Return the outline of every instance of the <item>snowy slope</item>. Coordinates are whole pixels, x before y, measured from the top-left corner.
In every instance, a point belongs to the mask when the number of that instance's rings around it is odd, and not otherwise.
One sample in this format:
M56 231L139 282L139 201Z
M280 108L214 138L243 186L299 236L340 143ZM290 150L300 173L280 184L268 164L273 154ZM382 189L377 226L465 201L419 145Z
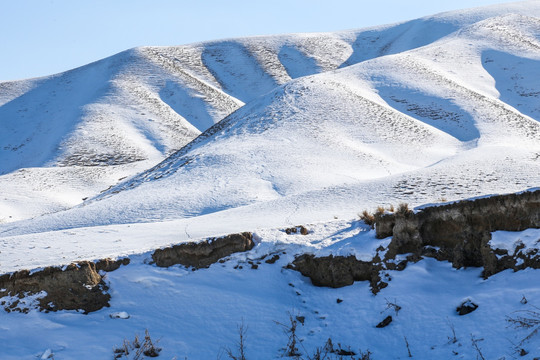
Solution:
M331 219L337 213L341 216L353 216L364 208L371 208L383 203L409 202L414 205L442 200L476 196L488 193L511 192L535 186L539 182L540 124L538 118L531 117L539 108L539 83L529 79L528 64L535 75L540 55L537 18L529 16L503 14L468 25L428 46L291 81L250 102L204 133L186 147L155 167L111 189L80 207L27 222L3 226L2 234L6 236L68 228L180 219L228 211L233 218L254 211L257 217L278 217L283 224L291 221L291 214L304 213L307 221ZM513 101L506 102L499 90L505 88L525 92L528 96L508 95Z
M117 183L118 179L134 174L160 161L189 142L199 134L243 105L295 78L333 70L385 55L398 53L430 44L450 34L486 19L511 13L528 17L539 11L537 2L525 2L446 13L394 25L325 34L299 34L232 39L174 47L144 47L130 50L72 71L44 78L0 83L0 182L6 189L0 204L4 214L0 216L1 221L12 221L69 208ZM75 183L88 182L90 186L83 192L63 181L57 182L54 176L44 176L33 168L69 167L87 167L84 171L66 169L66 175L55 169L49 171L63 178L73 178ZM22 198L20 193L11 191L10 180L14 175L2 176L26 168L28 179L32 178ZM124 165L111 177L100 177L101 171L94 166ZM521 106L510 98L503 97L526 114L531 114L530 105ZM514 88L530 92L526 84L514 83ZM74 196L53 196L64 190Z
M134 49L72 71L42 79L24 81L20 84L4 83L0 85L13 93L21 87L26 88L0 105L0 157L0 182L5 190L0 206L3 210L2 220L32 216L72 206L116 183L118 179L135 173L161 160L168 154L180 148L210 126L243 104L237 100L213 88L205 93L203 86L193 90L183 78L154 64L140 50ZM16 191L11 192L11 180L23 171L28 180L26 189L19 183ZM207 93L214 95L212 104L201 99ZM171 108L177 103L181 104L183 112L179 114ZM78 183L86 184L87 189L80 191ZM39 205L45 197L48 204ZM70 178L74 183L65 182L64 178ZM176 94L174 101L170 100L171 94ZM101 176L106 171L110 176Z

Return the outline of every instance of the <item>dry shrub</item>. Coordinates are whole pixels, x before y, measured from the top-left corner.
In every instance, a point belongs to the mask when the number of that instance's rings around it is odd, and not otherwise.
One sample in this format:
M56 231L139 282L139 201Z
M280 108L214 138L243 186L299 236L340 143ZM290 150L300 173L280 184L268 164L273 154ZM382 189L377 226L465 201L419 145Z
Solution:
M241 325L238 325L238 329L237 329L239 337L239 339L237 343L237 351L236 355L229 347L225 350L227 354L228 357L233 360L246 360L245 350L246 348L246 344L247 326L244 325L244 321L242 321Z
M133 342L131 342L126 339L124 339L122 346L113 349L113 358L116 359L124 358L127 359L139 360L145 357L158 357L160 352L161 352L161 348L155 346L160 340L154 341L152 340L149 333L146 328L144 340L142 344L140 343L138 334L136 335Z
M359 215L360 219L362 220L373 229L377 221L379 221L381 217L385 214L386 209L382 206L378 206L374 213L371 213L366 210L365 210L360 214Z
M414 211L410 210L407 203L403 203L399 204L396 214L405 216L406 215L412 214L413 212Z
M531 309L527 310L521 310L514 312L515 316L508 316L507 321L510 325L516 329L528 329L530 332L526 337L521 340L520 345L526 342L540 332L540 308L531 305Z
M359 215L360 219L369 226L373 229L375 224L375 216L367 211L368 210L364 210L361 215L360 213Z

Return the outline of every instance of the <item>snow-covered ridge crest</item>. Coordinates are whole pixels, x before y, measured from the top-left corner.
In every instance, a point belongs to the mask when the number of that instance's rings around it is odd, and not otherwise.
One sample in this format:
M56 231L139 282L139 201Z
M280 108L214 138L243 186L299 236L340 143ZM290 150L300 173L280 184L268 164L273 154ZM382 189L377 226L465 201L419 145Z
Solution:
M0 83L0 158L0 181L6 195L0 204L3 214L0 221L11 221L69 208L115 184L124 177L133 175L154 165L195 138L202 132L253 99L295 78L344 67L367 59L424 45L455 30L455 25L447 27L448 20L443 17L435 19L421 19L405 24L325 34L298 34L223 40L175 47L145 47L128 50L103 60L63 73L43 78ZM29 186L14 185L14 179L26 178ZM27 206L19 193L23 193L35 205ZM441 26L441 31L424 31L431 27ZM423 33L430 33L429 38L419 37ZM404 26L408 30L401 39Z

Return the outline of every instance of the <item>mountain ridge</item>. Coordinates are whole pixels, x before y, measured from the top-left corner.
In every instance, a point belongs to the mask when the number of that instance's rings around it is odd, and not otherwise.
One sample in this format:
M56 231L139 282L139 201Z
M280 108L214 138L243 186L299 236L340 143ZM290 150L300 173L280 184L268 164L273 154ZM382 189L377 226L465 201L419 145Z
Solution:
M198 169L199 177L185 179L184 184L195 183L203 187L219 210L257 200L259 190L267 200L314 190L369 180L435 165L477 146L537 146L538 120L521 113L536 114L534 81L520 80L500 67L529 62L518 69L521 73L534 69L538 56L538 35L535 11L540 15L540 7L533 1L439 14L398 24L342 32L267 36L223 40L171 47L138 47L86 66L112 69L114 75L104 83L97 80L97 101L71 110L84 112L74 132L57 145L49 141L49 147L59 149L58 155L42 163L46 167L25 169L24 174L33 183L29 198L55 198L41 189L59 189L70 182L57 182L53 176L38 178L31 173L48 173L65 178L75 175L80 185L92 179L85 195L79 184L73 190L73 196L43 210L38 206L22 219L70 208L79 203L84 210L124 189L133 189L140 179L165 178L168 173L163 168L217 168L235 161L255 170L241 170L250 184L247 188L234 180L237 194L227 206L218 192L227 188L210 186L202 180L207 172ZM284 149L303 138L305 148L295 144L298 154L308 151L315 154L296 179L284 172L278 160L258 145L249 150L254 157L240 159L234 149L241 142L251 141L247 136L266 136L268 129L286 141L275 151L298 165L308 159ZM502 85L507 83L532 95L526 102L512 98L505 103L498 98ZM236 139L230 151L221 146L215 155L207 139L223 137L225 132ZM53 77L2 86L22 88L76 74L80 68ZM317 180L316 156L326 161L330 176L325 180ZM18 209L27 199L18 200L9 190L6 214ZM181 196L186 208L208 208L202 199ZM4 146L10 156L21 159L19 152L31 146L23 143ZM0 177L9 189L22 169ZM204 153L209 162L194 155L202 145L212 150ZM238 124L249 120L251 129L231 125L231 118ZM14 101L21 101L25 91L13 91ZM317 148L334 149L334 156L323 155ZM108 176L97 175L96 169L106 165ZM173 190L157 197L162 198L179 192ZM516 38L520 43L508 43L507 38ZM188 210L190 216L205 212ZM302 135L297 139L291 136L294 131ZM182 166L172 165L177 157ZM81 204L81 198L95 199ZM348 109L338 107L348 102ZM29 151L27 157L37 160ZM496 83L489 80L492 72ZM345 153L348 160L339 159ZM122 222L130 221L127 214Z

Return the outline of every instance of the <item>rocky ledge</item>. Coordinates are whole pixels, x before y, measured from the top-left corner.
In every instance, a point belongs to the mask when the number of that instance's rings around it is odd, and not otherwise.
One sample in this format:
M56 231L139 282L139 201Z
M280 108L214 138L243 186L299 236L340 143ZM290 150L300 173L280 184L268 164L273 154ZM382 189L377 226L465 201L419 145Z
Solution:
M156 265L162 267L168 267L173 265L180 264L188 267L199 268L207 267L216 262L220 259L234 253L247 251L252 249L254 245L252 233L244 232L245 233L233 234L217 238L210 238L202 242L185 243L167 248L157 250L152 254L152 258Z
M540 190L515 194L499 195L471 200L467 200L438 206L426 207L417 212L410 211L385 215L379 218L376 223L377 238L393 237L385 257L392 258L399 254L411 253L417 256L431 256L441 260L450 261L455 268L468 267L484 267L484 277L487 277L526 261L529 267L540 268L540 260L535 252L514 252L513 261L507 256L503 256L489 245L493 231L521 231L531 228L540 228Z
M289 267L298 271L311 279L313 284L317 286L339 287L350 285L355 281L369 281L373 292L376 293L387 285L380 277L381 270L401 270L405 268L408 261L417 261L425 257L432 257L442 261L450 261L455 268L468 267L484 267L483 274L485 278L507 269L520 270L526 268L540 269L540 252L538 248L525 249L522 243L509 253L506 249L491 248L490 242L493 231L521 231L531 228L540 228L540 189L516 194L500 195L423 208L417 212L407 210L383 215L377 218L375 223L376 235L380 239L393 236L387 248L379 248L375 257L370 261L361 261L352 256L336 256L316 257L308 254L297 257ZM406 254L406 260L396 261L396 255Z
M0 306L7 312L21 312L26 313L31 309L36 308L42 311L72 310L81 311L86 314L109 306L110 296L107 285L104 280L105 272L114 271L122 265L129 265L130 259L126 258L118 260L83 261L60 267L49 267L35 271L24 270L0 276ZM177 245L169 248L156 250L152 255L152 259L157 266L166 267L176 264L180 264L196 268L207 267L220 259L233 253L250 250L254 245L251 232L239 233L217 238L211 238L200 242Z
M79 310L87 313L98 310L109 305L110 296L107 292L108 288L103 279L103 272L109 272L129 263L129 258L114 261L109 259L101 260L97 262L83 261L62 267L47 267L38 271L31 272L26 270L0 276L0 305L8 312L15 311L27 313L30 308L36 307L43 311L72 310Z

